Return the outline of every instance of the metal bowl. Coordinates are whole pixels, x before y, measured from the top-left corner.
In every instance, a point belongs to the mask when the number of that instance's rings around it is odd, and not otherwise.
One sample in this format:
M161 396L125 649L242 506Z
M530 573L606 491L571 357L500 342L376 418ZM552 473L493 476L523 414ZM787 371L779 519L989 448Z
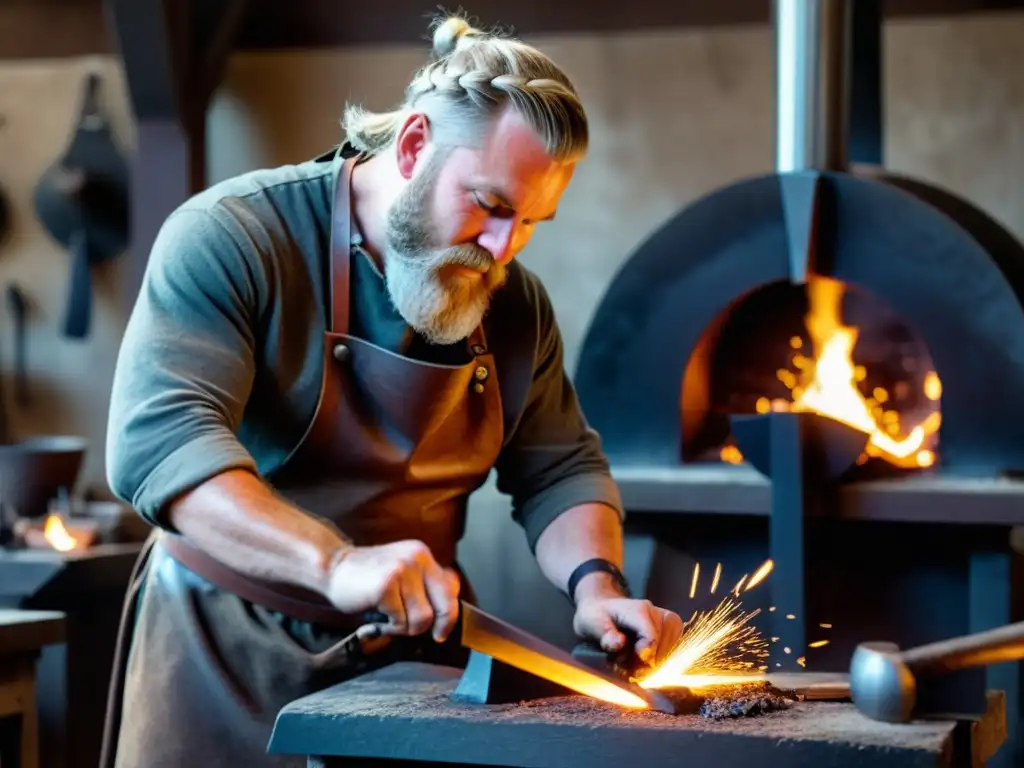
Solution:
M9 516L34 518L46 515L51 500L58 497L62 488L70 495L77 481L89 442L83 437L57 435L30 437L14 443L0 445L0 500Z

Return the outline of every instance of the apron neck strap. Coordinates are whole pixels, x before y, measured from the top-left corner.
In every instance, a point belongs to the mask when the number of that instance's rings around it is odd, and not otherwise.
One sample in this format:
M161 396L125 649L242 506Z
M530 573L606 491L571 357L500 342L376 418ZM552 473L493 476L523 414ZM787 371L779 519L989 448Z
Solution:
M331 297L329 310L330 316L329 331L339 334L347 334L349 327L350 279L350 258L352 238L351 181L352 170L358 158L342 159L335 182L330 249L330 275Z

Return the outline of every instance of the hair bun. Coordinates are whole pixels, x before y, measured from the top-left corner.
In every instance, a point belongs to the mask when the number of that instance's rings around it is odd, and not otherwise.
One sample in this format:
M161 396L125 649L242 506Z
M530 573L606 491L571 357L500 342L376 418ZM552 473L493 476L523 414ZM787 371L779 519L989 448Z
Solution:
M433 52L436 58L443 58L453 53L456 49L460 38L467 34L475 31L465 19L456 16L452 16L443 20L436 28L433 34Z

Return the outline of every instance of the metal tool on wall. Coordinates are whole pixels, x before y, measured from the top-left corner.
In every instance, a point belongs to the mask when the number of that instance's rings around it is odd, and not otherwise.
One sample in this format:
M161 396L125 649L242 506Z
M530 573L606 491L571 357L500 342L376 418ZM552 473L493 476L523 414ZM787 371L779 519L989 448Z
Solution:
M29 306L28 298L22 289L16 283L12 283L7 286L6 295L7 305L14 323L15 396L17 404L23 407L29 405L31 400L28 382L27 367L27 348L26 329Z
M8 199L7 194L2 185L0 185L0 246L2 246L9 232L11 223L10 205ZM0 131L5 125L5 118L0 114Z
M92 267L121 253L127 245L129 229L128 166L115 141L108 121L100 105L101 78L93 72L86 77L80 113L69 143L63 155L45 171L35 189L35 211L43 226L55 240L70 251L72 260L67 309L62 330L67 337L81 339L89 334L92 310Z
M0 246L2 246L10 229L10 208L5 190L0 186Z
M2 246L9 232L11 224L10 207L4 189L0 185L0 246ZM0 445L5 444L10 440L10 434L7 411L6 395L1 374L0 376ZM2 507L2 501L0 501L0 540L4 535L4 511ZM4 124L4 118L0 115L0 129Z

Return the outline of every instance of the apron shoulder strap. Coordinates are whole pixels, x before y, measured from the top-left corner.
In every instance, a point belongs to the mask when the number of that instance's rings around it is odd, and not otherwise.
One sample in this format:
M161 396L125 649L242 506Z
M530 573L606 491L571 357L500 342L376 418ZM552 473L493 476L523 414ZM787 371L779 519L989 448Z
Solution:
M351 227L351 174L357 158L342 159L334 184L334 195L332 211L332 226L330 242L330 263L329 280L330 284L329 331L339 334L347 334L349 327Z

